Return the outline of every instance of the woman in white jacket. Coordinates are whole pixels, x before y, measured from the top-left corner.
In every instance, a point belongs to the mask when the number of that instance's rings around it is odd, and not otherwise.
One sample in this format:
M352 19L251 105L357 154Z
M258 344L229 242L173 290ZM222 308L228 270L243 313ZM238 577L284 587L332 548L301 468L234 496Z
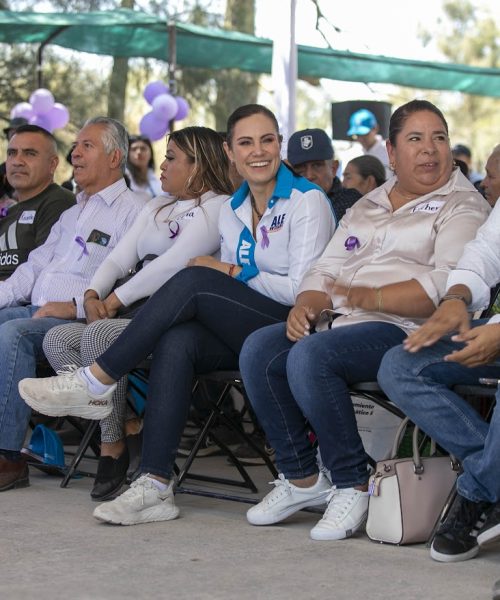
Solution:
M281 140L276 119L272 112L260 105L246 105L237 109L228 119L226 151L245 181L220 212L221 260L205 255L190 261L191 266L177 274L153 295L116 342L89 367L73 374L44 379L24 380L20 394L30 404L45 413L93 415L108 412L106 405L116 382L151 353L152 357L145 417L141 475L127 491L113 501L99 505L93 513L96 518L106 522L128 524L174 519L179 512L174 503L171 481L177 449L189 410L193 376L213 370L237 368L239 351L248 334L263 326L284 321L293 303L302 277L320 255L333 234L335 220L328 197L318 187L292 172L280 161Z
M127 326L142 300L144 301L193 258L201 254L211 255L219 250L218 218L221 207L233 189L229 176L229 163L223 148L223 140L215 131L202 127L190 127L170 133L165 160L161 166L161 187L169 196L160 196L149 201L130 229L96 272L84 297L88 326L84 323L73 323L52 328L44 337L44 352L55 371L63 370L66 365L86 366L107 349ZM127 377L123 377L119 382L113 398L113 413L101 421L101 456L91 496L95 499L110 498L123 485L129 463L129 457L124 437L126 409ZM132 277L125 277L131 272L136 272Z

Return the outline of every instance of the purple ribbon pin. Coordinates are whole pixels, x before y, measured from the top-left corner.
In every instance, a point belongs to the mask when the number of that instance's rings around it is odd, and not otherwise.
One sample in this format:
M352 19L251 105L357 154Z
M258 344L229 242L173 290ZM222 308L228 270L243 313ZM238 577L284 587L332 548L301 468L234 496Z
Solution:
M345 241L344 245L347 251L352 251L359 247L360 247L360 243L357 237L353 236L349 236Z
M265 226L261 226L260 229L262 235L261 246L262 249L268 248L270 244L270 240L269 240L267 228Z
M82 248L82 252L77 260L79 261L84 255L88 255L89 253L87 249L86 243L84 239L80 236L75 237L75 242Z
M168 225L170 232L169 239L173 239L178 235L180 230L180 226L178 222L176 221L170 221Z
M2 207L0 210L0 218L3 218L7 216L8 212L8 208L6 207Z

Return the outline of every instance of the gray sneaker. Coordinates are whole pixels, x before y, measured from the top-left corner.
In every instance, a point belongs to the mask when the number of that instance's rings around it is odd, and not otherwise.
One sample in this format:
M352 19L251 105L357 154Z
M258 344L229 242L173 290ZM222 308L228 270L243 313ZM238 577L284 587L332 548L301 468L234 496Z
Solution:
M272 482L275 487L272 491L267 494L260 503L254 506L247 511L247 519L250 524L255 525L267 525L279 522L285 519L303 508L325 504L331 489L331 484L321 471L317 481L313 486L305 488L298 487L289 482L281 473L279 479Z
M171 483L165 491L160 491L146 473L132 483L129 489L112 501L101 504L95 508L93 515L96 519L108 523L120 525L129 525L159 521L165 521L175 519L179 513L179 509L175 506L172 485Z
M100 420L107 417L113 410L112 397L116 387L115 383L104 394L96 395L90 393L85 382L80 374L83 369L74 367L56 376L44 378L26 378L21 380L18 385L19 392L24 401L33 409L43 414L51 416L75 416L93 420Z

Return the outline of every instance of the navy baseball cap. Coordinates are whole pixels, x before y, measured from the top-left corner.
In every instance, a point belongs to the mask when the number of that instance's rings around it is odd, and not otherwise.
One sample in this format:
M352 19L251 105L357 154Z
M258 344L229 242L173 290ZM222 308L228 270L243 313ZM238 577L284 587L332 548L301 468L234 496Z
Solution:
M308 161L323 160L329 160L334 158L334 152L332 142L330 138L325 131L321 129L314 128L297 131L289 138L287 149L287 156L288 160L292 166L301 164Z
M375 115L370 111L366 109L360 109L351 115L349 123L349 129L347 132L347 136L359 136L368 134L373 128L377 126L377 121Z

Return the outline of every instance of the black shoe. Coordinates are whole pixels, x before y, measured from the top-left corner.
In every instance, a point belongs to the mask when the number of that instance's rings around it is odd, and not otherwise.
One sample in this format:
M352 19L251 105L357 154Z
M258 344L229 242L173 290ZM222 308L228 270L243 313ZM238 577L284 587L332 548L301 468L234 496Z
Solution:
M500 538L500 502L495 505L492 508L487 514L486 520L479 532L477 538L478 543L480 546L494 541Z
M473 502L458 494L444 522L438 529L431 546L431 557L435 560L441 562L455 562L467 560L476 556L479 550L477 538L477 528L483 514L491 505L485 502Z
M119 491L126 480L129 463L129 454L127 446L123 452L116 460L108 456L100 457L96 476L91 494L92 499L98 501L104 501L113 498Z
M260 453L248 443L241 443L234 451L235 456L243 466L251 466L266 465L261 453ZM268 445L264 436L259 432L255 432L249 436L252 441L261 451L264 454L272 461L274 460L275 450ZM232 462L230 456L227 461Z

